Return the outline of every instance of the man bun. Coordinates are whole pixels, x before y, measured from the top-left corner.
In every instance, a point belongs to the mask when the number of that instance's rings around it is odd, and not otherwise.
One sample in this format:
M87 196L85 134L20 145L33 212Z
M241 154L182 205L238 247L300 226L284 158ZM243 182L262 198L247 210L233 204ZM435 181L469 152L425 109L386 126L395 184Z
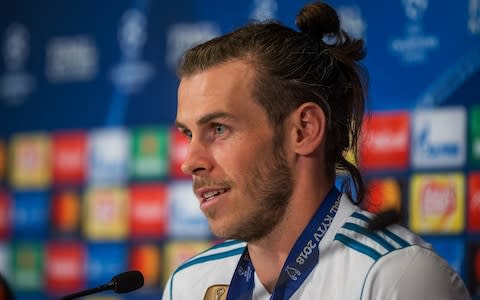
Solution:
M314 3L308 4L303 7L298 14L295 21L296 25L300 30L300 31L309 35L315 38L322 39L327 35L333 34L336 35L340 32L340 21L336 12L332 7L325 3L321 2L316 2Z

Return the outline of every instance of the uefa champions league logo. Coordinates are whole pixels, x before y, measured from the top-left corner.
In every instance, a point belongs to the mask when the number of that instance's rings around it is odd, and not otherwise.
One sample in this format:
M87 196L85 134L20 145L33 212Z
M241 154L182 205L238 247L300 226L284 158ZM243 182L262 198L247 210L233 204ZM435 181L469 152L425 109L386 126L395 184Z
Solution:
M422 23L424 16L427 12L429 3L428 0L402 0L402 3L407 21L405 25L405 31L403 36L397 36L392 39L389 44L389 47L393 54L397 55L404 64L420 64L425 63L428 59L428 53L439 48L439 40L438 35L425 33Z
M246 269L245 269L240 266L237 272L238 272L238 275L245 277L245 281L248 282L249 282L252 277L252 268L249 264Z
M29 33L24 25L20 24L11 24L6 31L5 36L3 47L2 47L4 59L7 70L12 71L17 71L21 70L24 66L30 50L29 47Z
M35 85L35 81L32 75L23 70L27 61L30 52L29 41L30 35L26 27L22 24L15 23L9 26L5 32L2 47L2 52L3 58L6 68L6 73L0 77L0 97L5 99L7 104L12 105L19 105L23 103L28 95L31 93Z
M142 89L149 80L153 77L154 71L152 65L141 60L141 53L147 40L146 26L147 22L145 15L140 11L131 9L125 12L122 18L118 33L119 46L122 53L122 60L118 65L114 67L111 73L111 77L117 88L127 94L131 94L137 92Z
M404 7L406 16L411 20L414 21L418 21L422 19L425 12L428 6L428 0L403 0L402 3Z
M469 10L468 27L469 31L473 34L479 34L480 32L480 0L470 0L469 3Z
M294 281L298 280L298 276L302 275L301 274L301 272L297 269L288 265L287 266L285 269L285 271L290 278Z
M129 10L123 15L118 33L118 38L123 55L129 59L133 60L138 58L139 55L145 44L147 37L145 28L146 26L146 19L144 15L140 12L136 10Z

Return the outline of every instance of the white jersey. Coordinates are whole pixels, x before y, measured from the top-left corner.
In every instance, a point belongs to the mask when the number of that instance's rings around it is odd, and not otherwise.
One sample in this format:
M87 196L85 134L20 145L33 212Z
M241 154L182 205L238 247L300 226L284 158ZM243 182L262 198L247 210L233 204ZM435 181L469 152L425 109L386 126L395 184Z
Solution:
M319 245L320 257L317 265L290 299L338 299L347 300L372 299L381 300L402 299L406 300L419 299L471 299L462 280L445 261L432 251L430 246L413 233L398 225L390 226L386 229L373 232L366 230L368 220L373 215L361 210L350 201L347 196L343 195L336 215L330 227ZM192 258L179 267L170 277L165 287L163 299L168 300L213 299L226 299L228 287L238 263L247 243L236 241L226 241ZM252 299L265 300L270 299L270 295L255 275L255 286Z

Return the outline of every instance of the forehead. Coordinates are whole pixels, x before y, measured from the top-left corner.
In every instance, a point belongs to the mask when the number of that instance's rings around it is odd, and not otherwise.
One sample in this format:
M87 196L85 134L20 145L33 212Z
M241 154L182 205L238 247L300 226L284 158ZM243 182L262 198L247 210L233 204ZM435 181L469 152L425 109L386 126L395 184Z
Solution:
M188 76L182 78L178 90L177 121L184 122L199 120L203 115L218 111L223 111L240 117L244 114L254 113L257 114L259 109L264 110L254 99L252 93L255 76L254 68L249 64L240 60L235 60L215 66L204 71Z

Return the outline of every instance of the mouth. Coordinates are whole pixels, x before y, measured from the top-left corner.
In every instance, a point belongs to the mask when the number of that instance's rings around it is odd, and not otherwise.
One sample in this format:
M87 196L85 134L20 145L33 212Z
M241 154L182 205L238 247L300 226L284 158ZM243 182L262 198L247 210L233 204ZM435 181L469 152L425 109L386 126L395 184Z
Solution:
M212 190L210 188L208 191L202 192L200 193L201 199L202 202L209 201L222 194L223 194L229 190L229 188L223 188L221 189Z
M203 206L207 205L207 203L211 203L215 200L219 198L230 190L230 188L200 188L202 189L198 189L196 194L200 201L200 205Z

